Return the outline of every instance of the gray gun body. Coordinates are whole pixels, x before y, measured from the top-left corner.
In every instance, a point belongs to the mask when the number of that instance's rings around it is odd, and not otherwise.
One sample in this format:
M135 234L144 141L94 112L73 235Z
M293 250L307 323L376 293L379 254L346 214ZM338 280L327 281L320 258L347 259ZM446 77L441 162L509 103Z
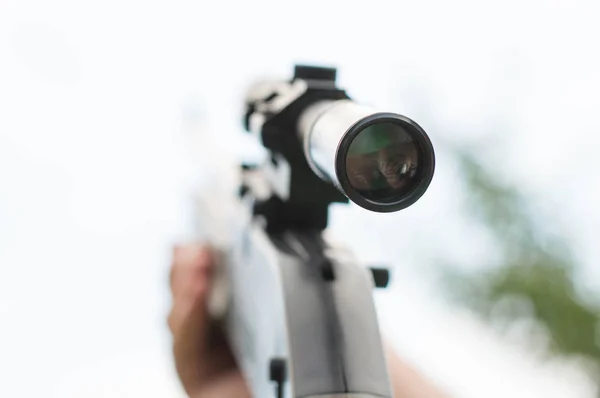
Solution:
M379 269L371 272L357 262L348 250L332 245L325 237L330 204L352 201L369 210L380 212L397 211L409 206L424 193L433 175L434 165L433 149L427 135L415 122L398 114L374 112L355 103L336 84L336 68L296 65L293 79L260 81L253 85L246 95L243 119L244 129L256 135L269 154L262 162L241 164L240 200L230 212L234 240L225 244L225 274L222 279L228 287L228 300L216 313L225 316L226 328L233 352L255 398L392 398L392 391L373 298L374 278L382 286ZM384 147L362 151L359 157L349 156L355 138L367 134L367 141L379 142L380 130L369 128L376 125L399 142L411 142L397 154L388 138ZM376 184L364 189L355 187L347 174L349 166L353 174L387 180L389 186L382 191ZM367 168L348 164L364 155L371 159ZM416 161L413 157L420 161L417 174L406 174ZM401 191L388 180L391 171L394 175L392 181L403 181Z
M276 398L276 386L270 377L270 361L277 358L285 360L287 373L283 389L283 398L359 398L392 397L386 361L373 300L373 282L371 273L355 261L349 252L327 245L322 254L331 261L335 275L333 280L327 281L321 275L316 264L312 264L308 249L304 243L307 237L304 232L289 231L276 235L268 234L260 220L250 214L244 206L240 206L244 215L237 218L236 237L228 253L226 270L229 288L229 304L226 316L227 333L235 356L249 385L254 398Z

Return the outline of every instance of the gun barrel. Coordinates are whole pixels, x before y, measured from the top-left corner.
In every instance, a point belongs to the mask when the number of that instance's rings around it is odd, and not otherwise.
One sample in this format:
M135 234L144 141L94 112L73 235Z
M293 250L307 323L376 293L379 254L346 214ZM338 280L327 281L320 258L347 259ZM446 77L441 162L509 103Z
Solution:
M393 212L408 207L419 199L427 189L433 177L435 162L434 150L429 137L419 125L407 117L398 114L377 112L369 107L347 100L325 100L316 102L305 109L299 117L297 129L304 146L304 152L307 160L313 171L321 178L332 182L351 200L366 209L379 212Z

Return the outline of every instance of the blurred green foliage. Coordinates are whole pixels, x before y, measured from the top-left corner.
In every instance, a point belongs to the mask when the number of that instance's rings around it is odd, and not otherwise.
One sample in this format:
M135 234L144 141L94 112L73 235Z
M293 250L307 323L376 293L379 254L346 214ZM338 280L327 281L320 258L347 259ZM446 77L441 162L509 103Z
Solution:
M526 303L532 317L548 332L548 352L561 355L586 357L600 369L600 352L596 332L600 319L600 306L596 300L582 294L575 281L577 261L561 238L560 234L554 234L539 222L539 216L532 213L533 204L516 187L504 182L496 175L484 166L473 153L466 151L457 151L463 181L467 193L466 200L469 214L490 231L501 253L501 258L483 272L452 272L445 281L454 297L486 319L498 324L494 318L498 316L497 305L508 297L516 298L522 303ZM524 315L515 305L503 311L503 322L507 326Z

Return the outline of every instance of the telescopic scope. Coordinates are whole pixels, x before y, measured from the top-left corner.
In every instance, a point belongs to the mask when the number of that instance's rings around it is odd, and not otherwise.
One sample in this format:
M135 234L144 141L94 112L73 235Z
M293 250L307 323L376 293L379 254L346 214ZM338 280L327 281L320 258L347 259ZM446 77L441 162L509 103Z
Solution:
M399 114L375 112L368 107L356 103L350 100L320 101L306 108L299 117L298 131L303 142L304 152L310 166L319 177L332 181L350 200L367 209L380 212L390 212L397 211L409 206L419 199L426 190L433 176L434 168L434 153L432 145L425 131L413 121Z
M286 120L277 122L292 128L310 169L323 180L331 183L354 203L368 210L379 212L394 212L410 206L425 193L433 177L435 166L435 158L433 146L427 134L417 123L405 116L396 113L378 112L369 107L353 101L341 90L335 87L335 69L303 66L297 66L294 80L281 85L269 96L273 107L263 106L264 112L261 116L264 121L265 115L282 114Z

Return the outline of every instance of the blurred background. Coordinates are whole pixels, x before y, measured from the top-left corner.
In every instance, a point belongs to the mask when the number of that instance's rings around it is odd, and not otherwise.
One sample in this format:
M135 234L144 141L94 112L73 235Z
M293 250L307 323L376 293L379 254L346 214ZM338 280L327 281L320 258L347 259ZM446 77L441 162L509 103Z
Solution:
M352 245L362 262L390 264L394 272L391 288L376 295L383 331L400 355L455 398L598 397L600 354L599 321L600 251L594 228L600 226L599 120L600 97L599 2L590 0L460 1L251 1L66 1L0 0L0 397L184 397L172 367L166 317L170 303L166 284L172 243L195 238L191 192L215 193L210 188L251 146L240 125L244 90L254 79L267 76L290 77L295 61L339 66L339 83L358 101L402 113L418 121L429 134L437 151L437 172L428 192L414 206L393 215L372 214L353 205L334 208L331 229L338 239Z

